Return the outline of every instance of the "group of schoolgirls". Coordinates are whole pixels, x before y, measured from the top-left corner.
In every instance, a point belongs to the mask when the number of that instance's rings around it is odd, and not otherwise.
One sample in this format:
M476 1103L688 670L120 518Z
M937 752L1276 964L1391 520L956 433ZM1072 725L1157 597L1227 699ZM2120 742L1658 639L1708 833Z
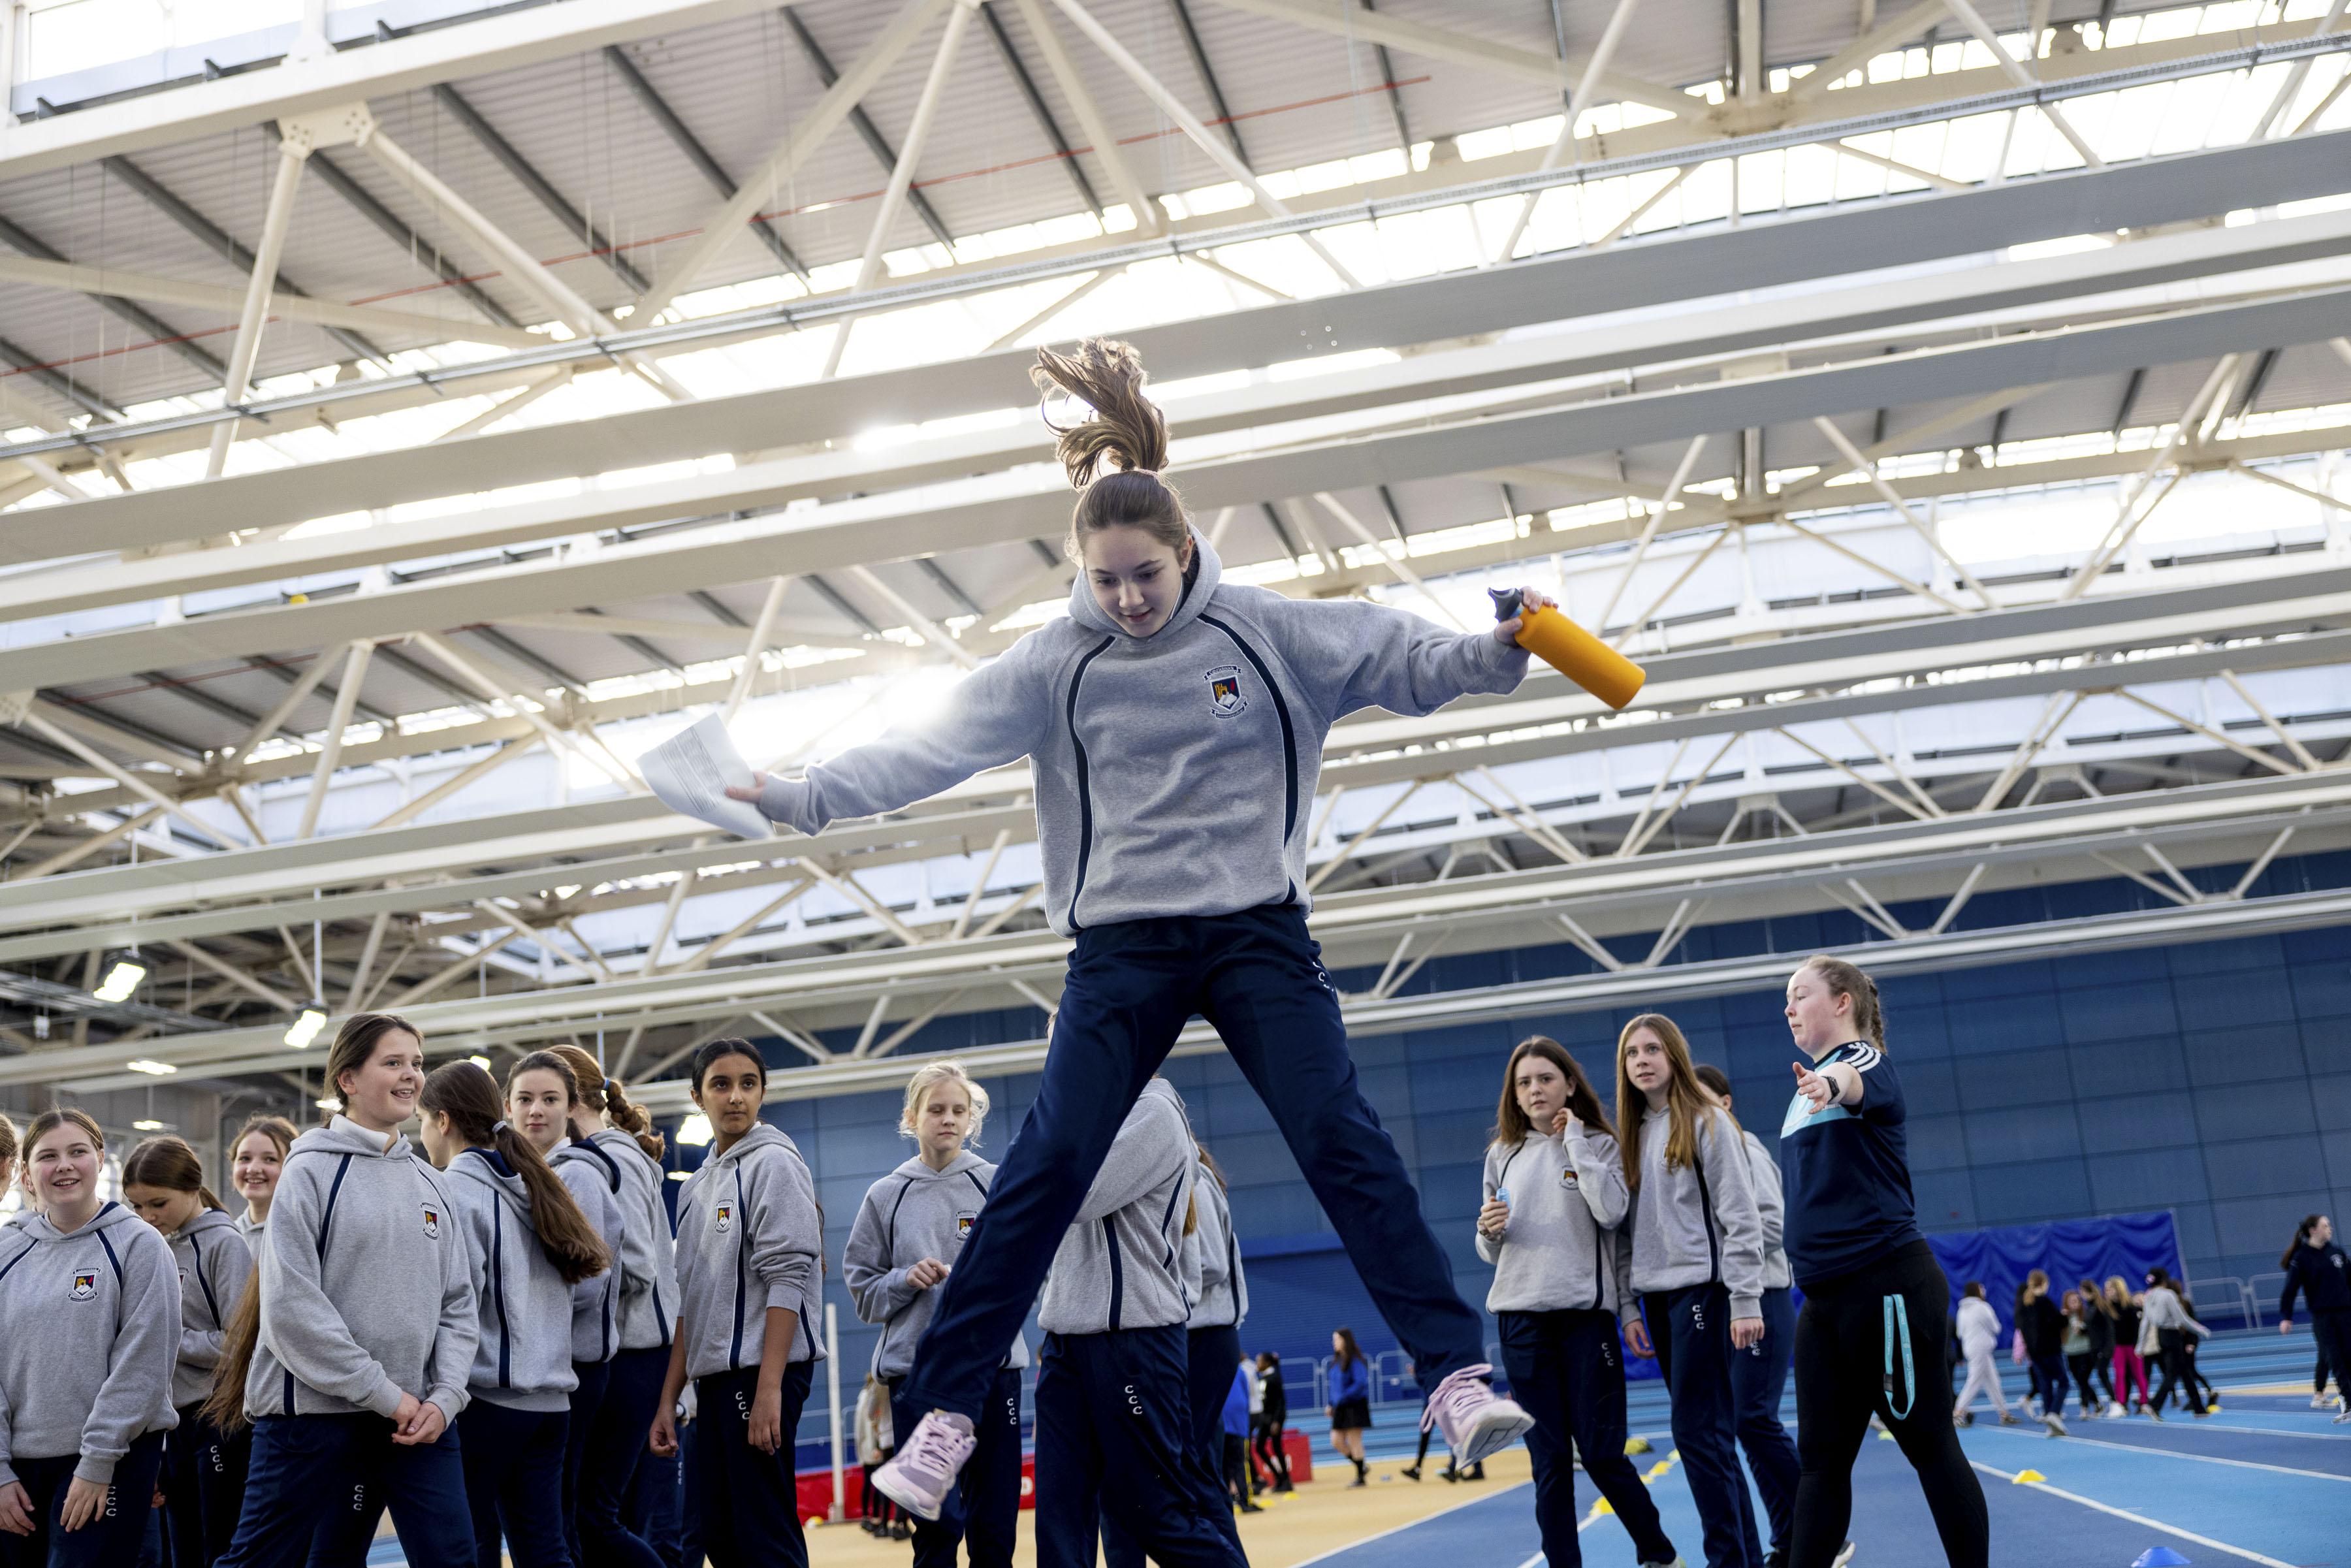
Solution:
M232 1218L204 1186L195 1153L177 1138L149 1139L124 1160L121 1203L99 1201L100 1131L79 1111L47 1111L34 1122L22 1151L26 1207L0 1234L0 1568L141 1563L158 1486L172 1568L358 1568L388 1511L411 1563L566 1568L574 1563L661 1568L664 1559L636 1531L660 1513L659 1464L644 1458L673 1357L681 1302L650 1121L582 1051L567 1046L520 1058L501 1086L470 1060L425 1072L418 1031L392 1014L360 1014L341 1027L324 1073L342 1106L325 1126L299 1134L281 1118L256 1117L231 1145L231 1175L245 1213ZM413 1117L421 1126L422 1155L398 1130Z
M1238 1330L1249 1301L1222 1174L1194 1139L1181 1098L1164 1078L1147 1081L1059 1242L1035 1307L1043 1339L1036 1359L1034 1534L1039 1568L1075 1568L1102 1560L1113 1568L1138 1568L1146 1555L1164 1568L1235 1568L1244 1563L1233 1506L1249 1507L1242 1450L1253 1404L1263 1410L1263 1385L1241 1357ZM923 1413L907 1403L904 1384L943 1287L986 1221L998 1167L973 1152L989 1106L986 1092L952 1061L923 1066L908 1083L899 1125L917 1153L869 1188L850 1232L842 1274L862 1319L881 1326L872 1369L897 1432L914 1430ZM914 1513L912 1532L916 1568L952 1568L961 1541L973 1568L1006 1568L1012 1561L1021 1476L1021 1376L1029 1348L1017 1333L992 1369L982 1420L973 1422L973 1449L935 1519Z

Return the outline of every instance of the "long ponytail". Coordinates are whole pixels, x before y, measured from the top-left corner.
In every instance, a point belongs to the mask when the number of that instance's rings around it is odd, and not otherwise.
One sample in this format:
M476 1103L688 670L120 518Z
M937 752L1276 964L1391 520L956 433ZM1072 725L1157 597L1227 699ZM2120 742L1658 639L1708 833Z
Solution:
M574 1283L601 1272L612 1263L611 1252L560 1179L520 1131L505 1120L496 1084L486 1070L468 1060L445 1064L429 1075L419 1098L420 1109L448 1116L453 1132L468 1145L492 1146L522 1179L529 1199L533 1227L544 1254L567 1283Z

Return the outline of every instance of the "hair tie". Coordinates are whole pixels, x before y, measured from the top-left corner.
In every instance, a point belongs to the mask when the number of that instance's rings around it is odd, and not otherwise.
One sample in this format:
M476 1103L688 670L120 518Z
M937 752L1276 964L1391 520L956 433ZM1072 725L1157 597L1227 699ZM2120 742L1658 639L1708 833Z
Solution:
M607 1094L620 1093L622 1087L618 1081L608 1076L603 1081L603 1090Z
M494 1123L491 1132L493 1136L509 1130L509 1123L504 1119L499 1119Z

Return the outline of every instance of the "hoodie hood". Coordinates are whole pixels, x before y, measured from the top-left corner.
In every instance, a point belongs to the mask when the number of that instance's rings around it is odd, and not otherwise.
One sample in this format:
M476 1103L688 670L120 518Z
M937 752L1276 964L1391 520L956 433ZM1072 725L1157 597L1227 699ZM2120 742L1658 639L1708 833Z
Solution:
M462 1177L492 1188L503 1194L527 1217L530 1210L528 1191L518 1174L496 1149L474 1145L463 1151L451 1163L447 1173L454 1178Z
M297 1154L318 1152L389 1159L413 1158L414 1147L404 1134L376 1133L339 1113L325 1126L299 1134L289 1150L288 1158Z
M144 1224L133 1211L122 1204L110 1200L101 1206L97 1215L70 1236L78 1239L106 1231L118 1231L126 1225ZM57 1228L45 1214L33 1213L22 1228L40 1241L52 1242L66 1239L68 1234Z
M179 1239L193 1238L222 1229L235 1231L239 1229L235 1217L220 1209L205 1207L200 1209L196 1216L173 1235Z
M1102 608L1082 569L1079 572L1071 592L1070 614L1075 622L1097 633L1113 633L1129 643L1147 643L1181 630L1202 613L1221 581L1221 559L1196 527L1189 529L1199 571L1175 611L1162 626L1144 639L1133 636Z
M957 1155L942 1170L933 1170L919 1155L910 1158L894 1170L893 1174L917 1182L961 1179L966 1172L987 1167L988 1163L967 1148L958 1152Z
M738 1164L753 1153L764 1148L780 1148L797 1156L799 1153L795 1143L778 1128L762 1120L757 1123L746 1135L710 1164L720 1166Z

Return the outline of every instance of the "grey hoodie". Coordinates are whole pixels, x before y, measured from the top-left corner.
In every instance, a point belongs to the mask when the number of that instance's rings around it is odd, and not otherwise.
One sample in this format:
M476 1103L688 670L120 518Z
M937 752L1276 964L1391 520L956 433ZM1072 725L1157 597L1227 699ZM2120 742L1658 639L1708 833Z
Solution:
M1605 1132L1589 1128L1562 1137L1531 1131L1516 1145L1488 1147L1481 1190L1487 1201L1506 1191L1510 1218L1499 1241L1477 1231L1475 1244L1479 1258L1497 1267L1487 1304L1489 1311L1616 1310L1626 1298L1615 1237L1609 1235L1627 1213L1628 1195L1616 1141Z
M1784 1249L1784 1199L1782 1176L1776 1157L1766 1150L1756 1134L1741 1130L1749 1157L1751 1180L1761 1228L1763 1253L1762 1281L1765 1291L1788 1289L1792 1283L1792 1269Z
M1228 914L1273 903L1309 906L1304 862L1324 737L1339 717L1368 706L1423 716L1468 693L1510 693L1525 675L1527 653L1484 632L1453 634L1410 612L1359 600L1292 600L1261 588L1222 584L1219 559L1196 529L1198 577L1169 621L1147 638L1130 635L1102 610L1082 573L1071 591L1070 613L1030 632L962 684L948 712L810 768L801 779L773 779L758 802L766 816L810 834L835 821L898 810L987 768L1031 758L1047 915L1056 932L1153 916Z
M1731 1122L1719 1109L1707 1109L1698 1129L1696 1166L1668 1171L1666 1161L1670 1112L1656 1110L1644 1114L1640 1134L1641 1182L1619 1236L1629 1236L1628 1280L1634 1292L1666 1291L1720 1280L1729 1293L1733 1319L1759 1317L1762 1289L1762 1233L1746 1149L1735 1137ZM1620 1316L1629 1316L1638 1306L1628 1301L1620 1307Z
M63 1236L44 1217L31 1215L0 1239L0 1485L16 1480L12 1460L79 1456L74 1476L99 1485L110 1483L117 1464L135 1438L177 1426L172 1386L180 1322L178 1288L170 1249L159 1232L121 1204L109 1201L87 1225Z
M266 1233L266 1220L256 1222L251 1217L249 1209L239 1211L235 1217L233 1222L241 1236L246 1239L249 1249L257 1251L260 1243L258 1239Z
M682 1333L688 1335L686 1375L695 1378L759 1364L767 1308L784 1308L798 1314L789 1362L821 1359L814 1317L820 1312L822 1224L810 1173L792 1139L763 1121L724 1153L710 1156L684 1186L677 1205L676 1258Z
M327 1127L302 1133L289 1151L257 1260L261 1330L245 1389L247 1415L396 1414L403 1392L437 1406L450 1423L463 1407L478 1338L473 1261L443 1180L402 1135L378 1134L339 1114Z
M1190 1328L1238 1326L1246 1319L1249 1304L1248 1287L1233 1228L1228 1196L1222 1183L1204 1165L1194 1174L1196 1228L1183 1241L1192 1261L1186 1270L1198 1275L1196 1303L1187 1323Z
M1186 1200L1198 1163L1181 1099L1167 1080L1151 1079L1123 1124L1071 1225L1060 1244L1040 1295L1038 1322L1048 1333L1083 1334L1186 1323L1197 1291L1197 1277L1186 1280L1182 1234Z
M221 1357L225 1328L255 1268L252 1252L235 1220L224 1211L206 1207L168 1240L176 1267L183 1312L172 1390L172 1404L183 1408L210 1397L214 1373Z
M622 1350L666 1348L671 1341L678 1299L674 1237L667 1206L663 1196L664 1170L624 1129L608 1128L596 1133L587 1142L609 1155L621 1173L624 1228L620 1274L620 1329Z
M475 1146L460 1152L444 1172L452 1202L470 1249L478 1326L476 1346L467 1381L469 1397L486 1399L501 1406L543 1412L564 1410L578 1382L570 1354L572 1294L537 1238L528 1188L507 1163L492 1149Z
M626 1225L624 1180L619 1162L611 1154L584 1140L575 1140L555 1149L549 1161L612 1255L611 1266L571 1286L571 1358L578 1363L601 1364L620 1351L620 1312Z
M909 1159L868 1188L844 1249L842 1276L861 1321L883 1325L873 1352L873 1375L893 1383L911 1370L916 1344L935 1313L939 1288L918 1290L906 1281L908 1268L927 1257L953 1267L987 1199L998 1166L966 1149L939 1172L918 1157ZM1023 1338L1017 1333L1003 1366L1021 1369L1029 1364Z

